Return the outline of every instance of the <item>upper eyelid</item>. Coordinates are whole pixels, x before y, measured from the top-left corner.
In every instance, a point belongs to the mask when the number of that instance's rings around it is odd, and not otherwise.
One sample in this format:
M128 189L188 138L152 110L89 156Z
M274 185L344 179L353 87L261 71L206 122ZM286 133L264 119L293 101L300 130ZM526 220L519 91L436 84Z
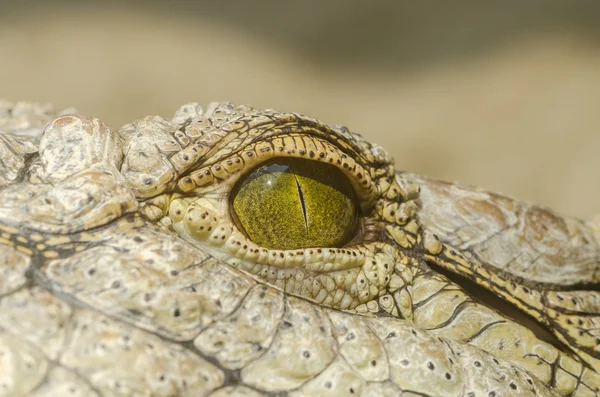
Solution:
M263 140L247 145L226 157L210 164L205 165L190 172L178 180L177 184L178 190L184 194L198 188L221 183L225 181L233 184L246 173L264 161L277 157L292 157L327 163L335 166L348 176L361 202L370 204L378 192L367 168L363 167L362 162L356 161L353 156L341 150L330 142L318 137L306 136L299 134L292 134L284 136L276 136L269 140ZM291 146L285 147L292 142L302 142L305 146L307 140L315 146L300 148Z

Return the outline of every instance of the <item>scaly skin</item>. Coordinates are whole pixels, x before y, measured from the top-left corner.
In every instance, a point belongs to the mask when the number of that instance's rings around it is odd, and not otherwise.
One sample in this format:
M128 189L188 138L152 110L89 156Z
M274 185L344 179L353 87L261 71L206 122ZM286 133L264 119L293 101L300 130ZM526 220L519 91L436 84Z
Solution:
M197 104L184 105L171 120L148 116L115 132L97 119L76 115L59 116L42 105L0 102L0 396L231 396L235 395L436 396L596 396L600 387L598 341L600 295L594 291L599 281L600 250L598 229L594 224L556 215L552 211L484 191L396 171L384 150L342 127L330 126L301 115L216 103L203 110ZM346 246L279 251L257 246L239 230L229 215L229 192L242 175L264 160L284 156L325 162L336 166L351 180L360 203L363 235ZM546 327L561 343L549 344L447 278L440 269L463 276L496 294Z

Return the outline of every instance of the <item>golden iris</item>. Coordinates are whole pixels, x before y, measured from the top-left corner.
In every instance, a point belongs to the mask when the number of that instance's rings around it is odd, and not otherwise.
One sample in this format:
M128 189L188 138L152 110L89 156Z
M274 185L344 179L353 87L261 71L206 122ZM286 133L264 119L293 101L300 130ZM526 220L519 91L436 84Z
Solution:
M313 247L340 247L352 239L356 233L358 222L357 200L353 188L348 179L338 168L322 162L283 157L269 160L256 167L233 188L231 200L231 213L239 228L255 243L265 248L285 250Z

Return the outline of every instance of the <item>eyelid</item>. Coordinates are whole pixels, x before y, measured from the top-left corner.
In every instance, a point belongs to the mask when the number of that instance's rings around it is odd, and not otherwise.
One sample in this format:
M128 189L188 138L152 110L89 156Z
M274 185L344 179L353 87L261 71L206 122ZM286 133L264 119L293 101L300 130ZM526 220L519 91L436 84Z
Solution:
M341 170L349 179L354 188L362 208L366 209L372 205L377 194L377 190L369 170L351 156L323 138L297 133L292 133L282 136L277 136L255 143L250 144L226 157L214 163L205 165L191 172L179 180L177 184L177 191L187 193L210 186L227 182L233 186L241 177L249 172L261 163L276 157L292 157L331 164Z

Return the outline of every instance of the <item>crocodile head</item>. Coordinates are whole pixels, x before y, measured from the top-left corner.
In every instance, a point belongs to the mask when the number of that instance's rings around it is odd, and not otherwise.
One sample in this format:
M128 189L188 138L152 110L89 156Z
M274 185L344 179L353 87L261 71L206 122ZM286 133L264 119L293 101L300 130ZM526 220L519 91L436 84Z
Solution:
M181 107L172 118L146 117L114 131L95 118L71 114L58 117L36 105L0 115L0 283L0 369L0 392L9 395L57 395L71 389L84 395L208 395L403 395L596 395L600 386L597 343L599 243L592 224L558 215L549 210L478 189L397 171L384 150L343 127L329 125L301 115L214 102L205 109L194 103Z

